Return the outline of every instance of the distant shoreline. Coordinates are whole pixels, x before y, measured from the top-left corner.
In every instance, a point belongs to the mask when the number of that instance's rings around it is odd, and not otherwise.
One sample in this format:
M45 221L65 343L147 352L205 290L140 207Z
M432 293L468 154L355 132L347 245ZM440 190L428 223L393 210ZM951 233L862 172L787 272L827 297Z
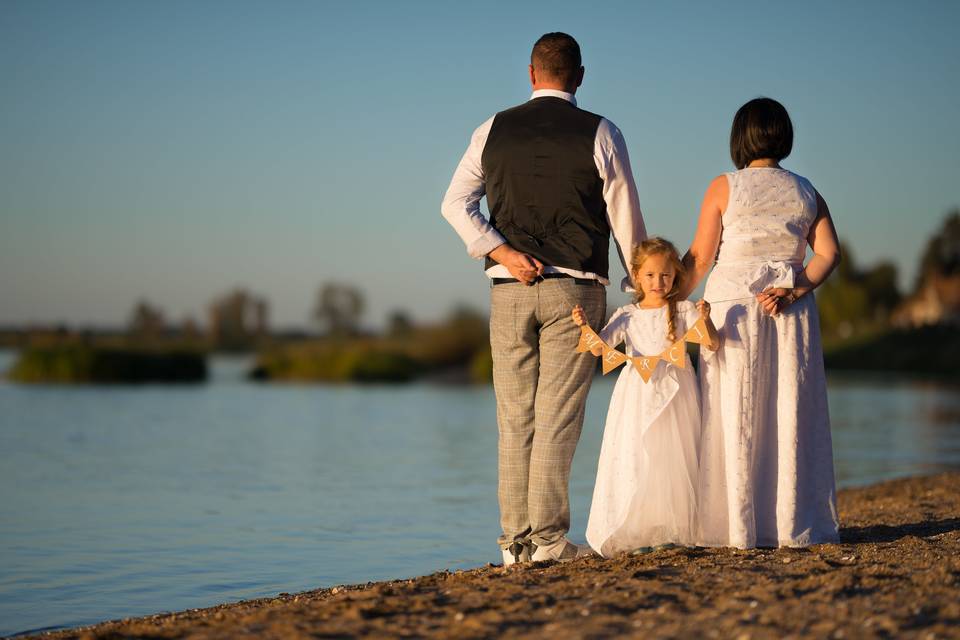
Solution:
M904 478L838 492L842 542L799 549L672 549L636 556L624 555L611 559L587 558L564 564L542 563L507 569L493 565L466 571L442 572L418 578L345 586L118 621L30 636L38 638L197 637L211 638L318 637L541 637L562 638L627 635L780 637L793 634L827 637L960 637L960 502L960 471L930 476Z
M350 384L432 382L440 384L489 384L492 380L492 362L487 338L481 326L470 324L469 339L461 340L458 330L435 330L410 343L359 339L297 343L247 354L254 362L246 377L263 383ZM203 383L206 379L207 360L215 353L169 347L92 347L68 344L9 351L18 353L9 371L0 371L0 377L25 383L112 384L164 382ZM907 330L894 330L826 345L823 358L828 372L881 378L890 377L960 383L960 327L943 324ZM695 347L690 354L696 359Z

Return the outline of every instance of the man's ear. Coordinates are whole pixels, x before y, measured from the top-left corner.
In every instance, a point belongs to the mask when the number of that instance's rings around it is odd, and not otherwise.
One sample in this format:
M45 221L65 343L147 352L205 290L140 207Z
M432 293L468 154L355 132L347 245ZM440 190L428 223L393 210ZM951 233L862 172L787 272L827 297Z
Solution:
M580 87L582 83L585 71L585 67L581 66L578 71L576 83L576 87Z
M531 86L535 86L536 84L536 74L534 68L532 64L528 66L530 82L531 82Z

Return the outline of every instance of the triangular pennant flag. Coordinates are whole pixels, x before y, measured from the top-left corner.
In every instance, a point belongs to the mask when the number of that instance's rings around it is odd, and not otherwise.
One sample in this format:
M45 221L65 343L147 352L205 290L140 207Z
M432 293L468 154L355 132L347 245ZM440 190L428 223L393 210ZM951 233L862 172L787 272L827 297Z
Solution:
M701 344L709 344L709 337L704 318L700 318L689 330L684 337L685 341Z
M645 383L649 381L658 363L662 357L659 356L639 356L631 358L635 368Z
M585 324L581 326L581 336L576 351L581 353L589 351L596 355L601 355L603 343L599 336L588 326Z
M614 349L608 347L604 344L604 349L602 363L602 372L605 375L625 362L627 358L624 354Z
M686 360L685 340L681 339L674 343L665 351L659 356L668 363L676 366L682 369L685 368Z

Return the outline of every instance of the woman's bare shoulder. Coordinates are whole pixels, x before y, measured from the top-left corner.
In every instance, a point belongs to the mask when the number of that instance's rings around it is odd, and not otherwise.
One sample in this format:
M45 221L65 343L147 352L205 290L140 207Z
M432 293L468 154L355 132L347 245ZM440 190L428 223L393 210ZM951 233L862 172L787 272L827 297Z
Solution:
M711 204L715 208L722 212L725 208L729 197L730 186L727 174L721 174L714 178L708 186L704 196L704 204Z

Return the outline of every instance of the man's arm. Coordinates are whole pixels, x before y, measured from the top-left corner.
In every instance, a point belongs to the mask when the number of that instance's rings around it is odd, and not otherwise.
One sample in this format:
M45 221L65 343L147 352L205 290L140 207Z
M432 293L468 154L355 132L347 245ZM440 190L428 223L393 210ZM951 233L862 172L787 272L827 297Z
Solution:
M604 183L603 196L606 203L608 220L621 262L627 275L621 283L621 290L627 290L628 285L632 286L629 259L634 245L645 240L647 236L625 141L619 129L604 117L599 125L596 138L594 157L600 176Z
M506 242L502 235L493 227L480 211L480 201L485 194L485 183L481 163L483 149L494 118L491 118L477 128L465 153L456 169L441 206L442 215L453 227L465 244L470 257L479 259L484 257L496 248Z
M478 259L488 256L505 266L514 278L528 284L543 272L543 265L533 257L513 249L483 215L480 209L480 201L485 194L485 182L482 169L482 152L493 121L491 117L474 132L469 146L455 171L441 206L442 215L452 226L464 242L470 256Z

